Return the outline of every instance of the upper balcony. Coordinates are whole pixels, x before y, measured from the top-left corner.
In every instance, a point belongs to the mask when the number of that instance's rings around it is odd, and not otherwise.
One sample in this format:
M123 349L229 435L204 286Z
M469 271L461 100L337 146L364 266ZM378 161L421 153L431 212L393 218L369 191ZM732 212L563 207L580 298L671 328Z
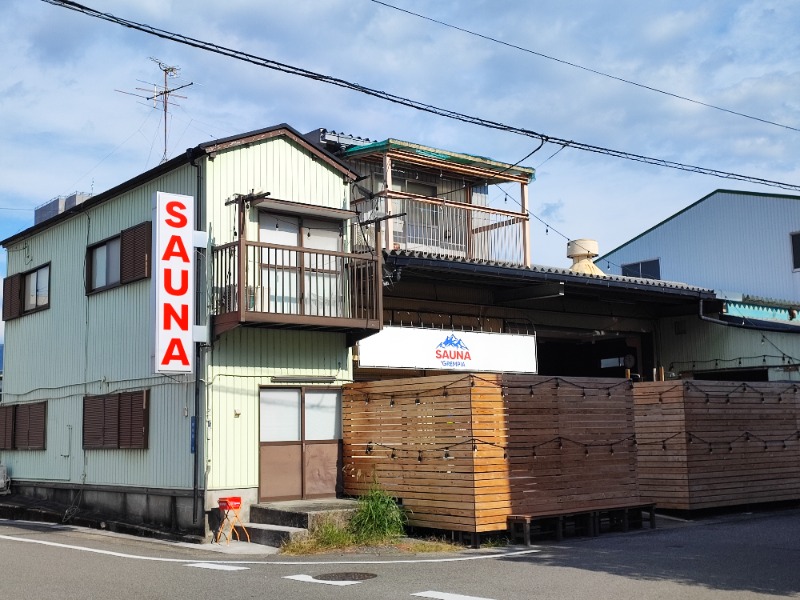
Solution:
M380 257L374 253L349 253L241 240L214 248L212 255L212 308L215 335L239 326L309 329L347 333L349 345L381 329L381 298Z
M526 266L530 266L530 242L527 185L534 175L532 169L497 162L487 158L450 152L391 139L383 142L351 147L344 151L343 158L363 177L356 186L352 208L359 214L362 224L387 215L377 244L372 230L356 225L353 232L354 248L362 244L387 250L410 250L426 252L448 258L497 262ZM500 202L492 202L491 196L501 197Z

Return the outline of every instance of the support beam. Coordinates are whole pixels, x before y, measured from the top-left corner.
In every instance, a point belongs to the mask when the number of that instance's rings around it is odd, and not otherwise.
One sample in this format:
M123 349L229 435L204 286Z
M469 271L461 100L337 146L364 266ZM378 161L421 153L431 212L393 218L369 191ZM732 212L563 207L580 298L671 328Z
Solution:
M522 232L523 254L524 266L531 267L530 229L530 223L528 219L522 226ZM520 198L521 210L524 215L529 215L528 200L528 188L527 183L520 183Z
M545 283L507 290L501 290L494 292L494 304L501 305L519 301L544 299L564 296L564 282L554 282L552 283Z

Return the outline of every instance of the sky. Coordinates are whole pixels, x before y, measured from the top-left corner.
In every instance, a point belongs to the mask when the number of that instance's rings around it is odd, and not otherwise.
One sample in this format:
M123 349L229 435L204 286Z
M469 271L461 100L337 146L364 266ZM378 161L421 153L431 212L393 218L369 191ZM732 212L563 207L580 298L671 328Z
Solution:
M800 184L800 37L800 2L766 0L744 1L536 0L385 0L390 4L506 43L501 44L367 0L84 0L86 6L119 17L399 95L431 105L581 143L792 184ZM164 152L162 110L144 99L164 77L155 60L181 68L171 87L186 85L169 114L167 156L171 158L200 143L285 122L304 133L320 127L376 140L394 138L516 164L539 145L535 139L440 117L304 78L277 72L129 29L37 0L0 1L0 148L0 240L33 225L33 209L52 198L78 191L98 194L159 164ZM719 188L800 194L770 187L663 168L548 143L520 164L536 168L536 180L529 186L533 263L567 268L566 239L596 238L602 255L711 192ZM493 205L518 210L518 190L491 189ZM648 90L643 85L778 124L773 125ZM587 68L641 84L636 86L586 71ZM5 252L0 253L0 273L6 274Z

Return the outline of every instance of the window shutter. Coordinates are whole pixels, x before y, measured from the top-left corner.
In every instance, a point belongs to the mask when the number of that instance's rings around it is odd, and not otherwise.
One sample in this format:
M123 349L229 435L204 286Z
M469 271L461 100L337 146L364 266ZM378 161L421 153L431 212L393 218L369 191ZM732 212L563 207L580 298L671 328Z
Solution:
M12 406L0 407L0 450L9 450L14 448L14 429L15 407L13 404Z
M147 221L128 229L122 231L120 247L120 283L124 284L150 277L151 239L152 223Z
M22 274L17 274L8 277L3 280L3 302L2 319L6 321L22 316Z
M17 449L27 449L28 447L29 428L30 416L30 405L25 404L21 404L16 407L14 434L14 447Z
M120 395L119 432L119 448L144 449L148 447L149 420L148 399L148 391L138 391L136 392L124 393Z
M119 448L119 399L117 394L107 396L89 396L84 398L83 423L83 449Z
M104 448L119 448L119 394L109 395L104 397L103 440Z
M44 450L46 447L46 426L47 402L40 402L29 405L29 425L28 444L27 448L33 450Z

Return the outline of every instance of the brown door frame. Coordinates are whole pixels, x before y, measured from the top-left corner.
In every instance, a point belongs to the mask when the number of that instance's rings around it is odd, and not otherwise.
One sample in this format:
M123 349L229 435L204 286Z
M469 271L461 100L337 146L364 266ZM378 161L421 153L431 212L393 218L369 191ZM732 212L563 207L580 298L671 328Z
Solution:
M334 386L288 386L260 385L258 389L259 399L259 422L258 471L259 475L258 490L259 501L273 501L295 499L303 499L318 497L325 497L320 495L306 496L306 479L305 466L306 444L305 410L306 392L311 391L334 391L338 393L341 400L342 388ZM261 415L260 397L262 390L300 390L300 440L294 441L262 442L260 438ZM300 498L292 496L263 498L261 494L261 448L265 446L280 446L283 445L300 445L300 487L301 491ZM313 440L312 444L331 444L336 443L339 447L339 455L341 455L341 449L342 437L330 440Z

